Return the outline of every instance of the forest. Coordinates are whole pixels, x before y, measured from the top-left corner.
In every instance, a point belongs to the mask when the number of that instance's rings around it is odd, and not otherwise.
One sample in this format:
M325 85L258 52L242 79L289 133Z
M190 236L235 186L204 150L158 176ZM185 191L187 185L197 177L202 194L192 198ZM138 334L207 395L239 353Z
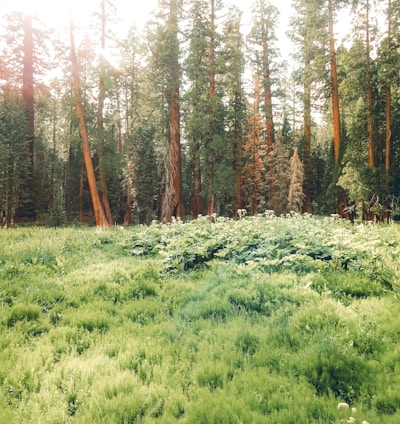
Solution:
M397 217L400 192L400 121L396 118L400 112L399 46L400 0L292 0L293 11L287 33L291 44L289 48L277 37L279 10L267 0L255 0L252 9L251 27L243 27L241 11L226 0L159 0L158 5L142 29L132 26L126 36L119 37L115 3L111 0L99 0L88 22L76 24L72 18L68 27L58 28L43 22L33 13L11 12L3 15L0 24L0 206L3 212L3 223L46 222L54 226L77 222L104 227L195 218L202 216L251 216L271 211L278 216L293 212L358 217L368 220ZM338 39L339 15L344 9L352 16L352 27L346 37Z

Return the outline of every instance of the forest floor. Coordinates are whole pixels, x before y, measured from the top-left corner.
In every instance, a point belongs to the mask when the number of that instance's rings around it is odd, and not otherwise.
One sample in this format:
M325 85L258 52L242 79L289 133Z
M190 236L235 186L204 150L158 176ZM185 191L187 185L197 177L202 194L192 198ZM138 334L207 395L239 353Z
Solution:
M313 423L356 423L383 424L400 422L400 263L400 226L351 224L339 220L294 215L288 218L249 218L238 220L219 218L212 225L204 218L192 222L100 230L93 228L13 228L0 230L0 422L9 423L250 423L292 424Z

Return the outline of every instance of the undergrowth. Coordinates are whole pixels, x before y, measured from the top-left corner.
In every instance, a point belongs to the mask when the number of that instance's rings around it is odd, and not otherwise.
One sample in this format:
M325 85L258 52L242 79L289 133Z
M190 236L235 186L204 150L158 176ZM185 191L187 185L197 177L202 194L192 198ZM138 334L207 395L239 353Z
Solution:
M397 226L352 226L342 222L295 215L289 219L274 218L233 220L219 219L213 224L204 219L186 223L101 231L93 229L8 229L0 232L0 422L15 423L262 423L347 423L352 416L356 423L398 423L400 418L400 373L398 280L399 230Z

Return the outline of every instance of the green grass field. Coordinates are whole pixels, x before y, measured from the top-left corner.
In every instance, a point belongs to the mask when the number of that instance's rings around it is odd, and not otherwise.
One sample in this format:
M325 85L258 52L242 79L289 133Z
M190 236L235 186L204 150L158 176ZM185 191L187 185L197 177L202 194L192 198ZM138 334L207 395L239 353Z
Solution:
M380 424L400 422L400 261L400 226L352 226L345 222L304 216L286 218L249 218L241 220L218 219L211 225L205 218L192 222L99 231L94 228L18 228L0 231L0 423L191 423L195 424L242 423L359 423Z

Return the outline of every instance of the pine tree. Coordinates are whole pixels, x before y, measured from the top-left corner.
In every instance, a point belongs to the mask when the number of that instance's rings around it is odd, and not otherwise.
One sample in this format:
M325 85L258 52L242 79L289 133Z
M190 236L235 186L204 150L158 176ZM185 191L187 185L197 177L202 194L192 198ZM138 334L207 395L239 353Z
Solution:
M304 198L303 189L304 168L299 156L297 148L296 148L290 160L290 181L288 195L287 204L288 211L293 211L299 213L302 211Z
M181 144L180 122L181 118L180 93L181 78L180 59L180 41L178 36L179 28L180 2L176 0L161 0L159 6L157 17L158 21L153 23L149 31L149 37L151 53L151 66L156 90L160 100L161 111L160 134L165 143L161 168L163 176L163 180L161 192L161 201L160 220L169 222L175 209L178 216L184 218L185 214L183 202L182 183Z
M267 166L269 174L272 176L274 172L271 157L275 141L275 129L273 111L273 97L272 88L275 80L273 74L273 60L277 55L275 30L279 13L276 7L272 6L269 1L263 0L257 0L253 8L253 21L254 23L248 38L252 53L255 71L260 75L263 92L264 115L265 123L265 132L267 148ZM268 192L270 200L274 198L273 185L269 185ZM269 201L271 208L274 209L274 205Z
M264 166L264 159L266 154L262 118L260 112L260 105L261 101L260 96L260 80L256 73L254 79L254 91L252 97L252 103L248 105L248 130L243 148L243 162L242 183L246 208L249 208L251 215L258 214L263 193L265 167Z
M51 227L62 227L66 225L65 201L61 184L57 187L56 185L54 188L55 191L53 195L53 200L51 208L50 215L47 225Z
M246 128L246 104L243 80L244 69L245 65L244 51L244 40L241 31L241 12L235 7L231 7L228 13L228 17L223 26L221 55L225 60L222 82L226 108L226 145L225 150L234 152L231 159L230 155L225 155L225 162L227 167L235 171L236 187L235 199L229 200L231 197L227 190L227 197L229 204L233 203L231 213L236 213L237 209L243 209L241 181L242 183L243 166L242 153Z
M23 197L21 195L23 188L27 186L27 181L31 178L30 169L30 160L26 153L29 149L31 140L29 140L26 117L26 111L20 95L14 87L7 86L1 91L0 100L0 167L1 171L0 176L0 207L6 216L7 227L14 220L17 209L22 206Z
M315 90L316 83L324 73L325 64L326 62L325 47L327 43L326 35L327 17L324 6L325 0L295 0L294 5L297 12L296 17L291 19L291 38L296 44L298 48L297 58L303 66L300 78L303 89L302 97L303 111L303 138L302 159L304 167L304 178L303 182L304 202L303 208L305 212L312 212L311 173L311 161L312 121L312 101L316 93L313 93L313 87Z
M209 110L208 87L208 40L209 24L204 10L208 10L208 5L206 0L194 0L191 4L189 15L188 48L185 63L185 72L188 82L188 86L185 96L185 131L189 146L189 162L192 172L192 216L196 218L203 213L203 209L205 201L206 193L204 178L206 174L205 167L205 148L207 136L209 130L208 123Z
M267 179L268 187L272 187L273 196L268 198L268 208L274 211L275 214L279 216L287 213L288 194L291 175L290 172L290 149L279 141L276 141L272 153L271 151L270 159L272 166L267 173Z

